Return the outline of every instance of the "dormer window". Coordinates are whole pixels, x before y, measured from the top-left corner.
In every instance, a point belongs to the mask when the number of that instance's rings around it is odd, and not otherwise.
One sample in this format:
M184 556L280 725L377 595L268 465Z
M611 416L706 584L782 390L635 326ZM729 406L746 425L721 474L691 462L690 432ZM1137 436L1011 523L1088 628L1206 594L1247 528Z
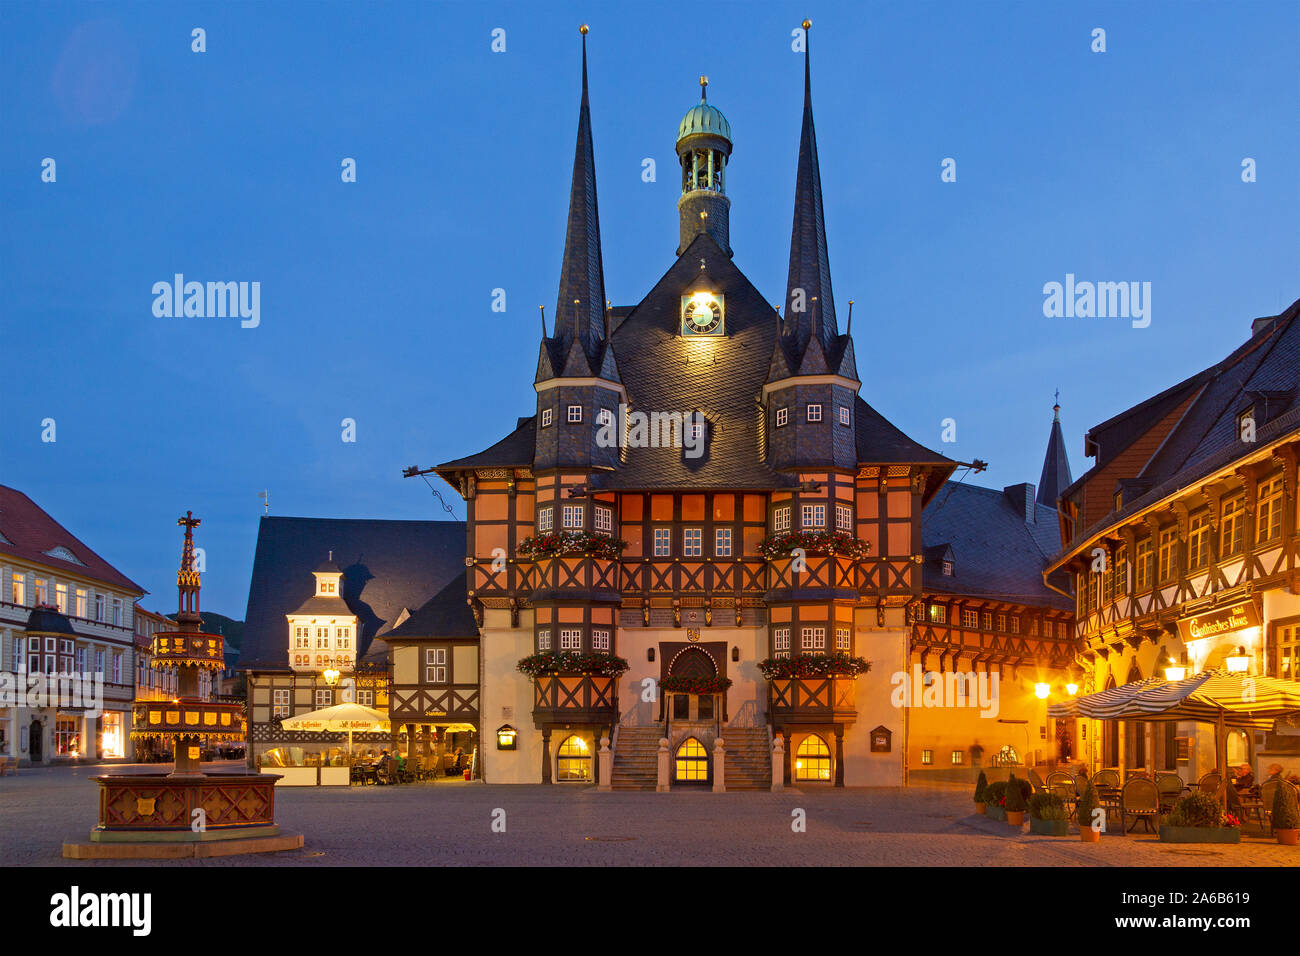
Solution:
M1240 412L1237 417L1237 436L1239 441L1251 443L1255 442L1255 436L1257 425L1256 412L1254 404L1252 404Z
M943 560L941 564L941 571L943 576L953 576L954 572L954 563L950 560Z

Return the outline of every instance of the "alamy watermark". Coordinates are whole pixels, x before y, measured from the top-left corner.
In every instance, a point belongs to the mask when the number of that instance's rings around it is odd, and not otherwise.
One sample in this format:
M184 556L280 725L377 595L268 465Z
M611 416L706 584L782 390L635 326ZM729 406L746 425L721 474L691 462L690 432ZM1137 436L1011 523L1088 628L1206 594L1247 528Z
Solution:
M157 317L186 317L209 318L240 317L242 328L256 328L260 323L260 281L205 282L185 281L183 274L175 274L172 283L164 280L153 284L153 314Z
M0 707L23 707L31 709L50 708L85 708L85 717L96 718L103 714L103 673L63 674L59 675L42 673L14 674L10 672L0 672Z
M981 718L996 718L999 711L999 673L946 671L948 672L924 671L920 664L915 664L910 674L905 671L895 672L891 677L891 703L895 708L914 707L933 708L962 707L979 708Z
M701 457L704 451L707 423L705 416L701 412L628 411L628 405L620 403L616 419L606 411L596 436L596 443L603 448L620 447L683 448L685 457L693 459Z
M1106 282L1076 281L1073 273L1067 273L1064 283L1050 281L1044 284L1042 291L1044 296L1043 313L1045 317L1070 317L1129 318L1133 328L1147 328L1151 321L1151 282Z

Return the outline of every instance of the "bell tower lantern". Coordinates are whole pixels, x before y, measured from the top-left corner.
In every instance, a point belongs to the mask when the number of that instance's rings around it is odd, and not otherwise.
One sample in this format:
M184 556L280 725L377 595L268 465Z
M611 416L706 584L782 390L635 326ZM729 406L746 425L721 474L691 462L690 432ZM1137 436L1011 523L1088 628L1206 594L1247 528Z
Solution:
M733 254L729 244L729 200L725 193L726 168L732 149L730 124L718 109L707 102L708 76L700 76L701 101L687 112L680 125L676 146L682 172L682 193L678 203L680 226L680 244L676 254L681 255L699 233L707 233L727 255Z

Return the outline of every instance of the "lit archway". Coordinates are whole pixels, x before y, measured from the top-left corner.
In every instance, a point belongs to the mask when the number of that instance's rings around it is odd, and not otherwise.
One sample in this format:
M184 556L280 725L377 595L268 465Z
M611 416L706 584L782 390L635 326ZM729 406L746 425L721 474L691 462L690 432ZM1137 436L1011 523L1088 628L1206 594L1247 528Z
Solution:
M705 782L709 779L707 750L697 738L689 737L681 744L676 753L674 771L674 779L679 782Z
M557 781L587 781L592 779L592 758L590 746L581 736L574 734L563 740L557 752Z
M832 760L830 748L825 740L814 733L801 741L796 750L795 769L795 779L799 781L830 781L832 777Z

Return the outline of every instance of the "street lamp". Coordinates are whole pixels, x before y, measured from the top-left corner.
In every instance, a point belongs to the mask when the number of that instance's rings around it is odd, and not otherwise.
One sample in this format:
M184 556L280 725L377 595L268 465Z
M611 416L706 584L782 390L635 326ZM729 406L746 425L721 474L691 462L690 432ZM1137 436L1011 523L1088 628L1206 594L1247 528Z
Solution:
M1039 682L1034 685L1035 694L1038 699L1047 699L1050 694L1051 688L1050 684L1045 682Z
M1229 673L1245 673L1249 670L1250 662L1250 657L1243 646L1239 646L1235 654L1228 656L1225 660L1226 668Z

